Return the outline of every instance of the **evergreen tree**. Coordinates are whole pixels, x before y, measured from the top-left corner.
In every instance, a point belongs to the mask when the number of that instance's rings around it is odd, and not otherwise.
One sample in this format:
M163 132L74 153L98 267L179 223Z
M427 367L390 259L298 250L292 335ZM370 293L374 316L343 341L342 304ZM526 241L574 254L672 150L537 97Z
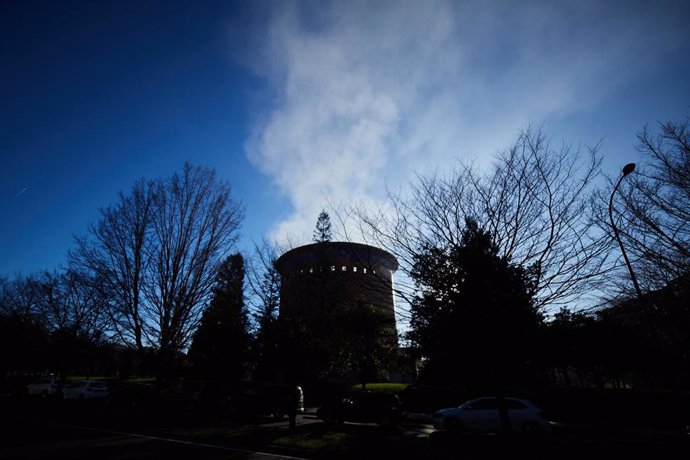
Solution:
M356 376L364 390L366 382L378 381L385 378L390 366L394 361L398 349L395 323L385 311L374 305L359 302L342 309L339 316L343 337L342 350L340 354L347 358L345 367L356 372Z
M277 370L280 366L280 357L278 347L280 339L280 332L278 322L278 317L280 298L280 276L275 267L271 265L263 275L260 284L260 296L261 302L258 313L253 314L257 327L253 343L254 377L260 380L271 380L275 378Z
M315 229L313 233L313 238L315 242L320 243L327 242L331 241L332 237L331 223L329 214L324 210L322 210L318 217Z
M205 310L189 351L189 356L196 373L212 377L238 379L243 377L250 344L249 321L244 302L244 281L245 273L243 257L239 254L234 254L225 259L218 273L211 302Z
M445 381L453 380L471 385L482 385L521 380L525 378L526 363L530 357L530 345L538 330L541 318L533 302L534 276L530 271L512 264L506 257L501 257L490 233L483 231L475 221L467 220L460 243L451 247L427 247L417 255L412 275L421 293L412 306L411 338L423 355L428 358L425 374L427 379Z

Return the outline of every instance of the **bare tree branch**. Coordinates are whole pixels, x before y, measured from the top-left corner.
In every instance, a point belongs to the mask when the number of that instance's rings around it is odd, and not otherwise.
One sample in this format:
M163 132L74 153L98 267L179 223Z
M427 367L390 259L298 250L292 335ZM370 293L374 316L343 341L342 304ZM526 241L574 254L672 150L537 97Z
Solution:
M101 218L85 238L77 238L77 249L70 255L72 263L98 275L107 290L111 300L109 316L119 337L141 351L146 347L155 347L160 353L169 355L186 347L199 321L202 308L209 299L217 270L238 237L238 229L243 217L243 209L231 199L229 184L218 181L214 171L186 164L181 172L168 179L150 181L138 180L128 195L121 193L118 204L101 210Z
M606 257L605 245L597 228L589 218L590 189L598 176L601 159L598 154L598 145L588 149L587 154L566 146L554 149L541 131L527 128L511 148L497 156L490 170L483 172L463 163L448 177L431 176L418 178L412 186L409 196L390 195L388 209L375 212L356 209L352 212L359 217L362 232L371 238L372 243L396 255L403 270L409 274L415 254L425 247L452 247L458 244L466 219L471 218L493 235L502 255L509 258L512 263L531 268L537 273L536 300L538 307L543 308L574 302L591 287L590 283L603 268ZM409 298L415 292L409 291L399 293Z

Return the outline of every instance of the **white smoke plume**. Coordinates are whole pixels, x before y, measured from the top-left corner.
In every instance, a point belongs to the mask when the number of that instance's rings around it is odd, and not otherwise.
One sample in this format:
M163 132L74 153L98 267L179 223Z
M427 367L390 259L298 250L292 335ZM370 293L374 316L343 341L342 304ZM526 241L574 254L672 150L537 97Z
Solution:
M245 146L250 160L288 197L293 209L288 219L276 223L270 235L279 241L288 237L300 243L309 240L318 212L328 203L347 204L359 201L376 204L385 198L385 186L395 188L410 181L415 173L451 169L459 157L483 164L496 152L508 147L522 127L596 109L619 86L642 75L679 40L673 34L678 28L668 10L660 12L649 3L620 2L404 1L350 1L274 2L265 5L260 50L252 64L270 84L274 97L272 104L257 116L252 135Z

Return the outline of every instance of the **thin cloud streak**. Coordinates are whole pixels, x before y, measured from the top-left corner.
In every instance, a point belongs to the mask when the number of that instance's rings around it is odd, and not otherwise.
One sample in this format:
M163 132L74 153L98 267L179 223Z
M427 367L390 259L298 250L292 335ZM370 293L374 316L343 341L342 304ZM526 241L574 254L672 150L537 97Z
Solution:
M622 84L645 75L678 41L679 26L670 18L643 4L626 2L627 15L607 2L446 2L355 2L293 2L276 4L269 14L259 67L275 93L275 103L257 119L246 148L249 160L273 182L289 200L294 211L286 220L276 223L269 236L277 240L308 241L318 212L325 204L363 202L376 207L384 201L386 185L394 189L410 181L415 173L451 169L458 157L486 165L493 153L510 145L520 129L527 125L594 110Z

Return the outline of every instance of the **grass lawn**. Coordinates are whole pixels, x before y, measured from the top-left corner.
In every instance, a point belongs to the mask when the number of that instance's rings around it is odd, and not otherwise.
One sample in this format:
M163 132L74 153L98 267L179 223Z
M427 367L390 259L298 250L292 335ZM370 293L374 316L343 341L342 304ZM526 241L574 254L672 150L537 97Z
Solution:
M221 426L213 426L173 429L169 433L174 435L187 437L208 442L237 442L244 445L263 445L325 453L345 451L359 444L360 434L351 432L359 427L342 426L332 427L319 423L298 426L294 431L289 429L286 420L286 424L265 426L254 424L233 424Z
M276 423L262 424L242 422L231 422L211 423L205 426L174 427L167 433L204 442L227 442L235 445L258 446L272 446L280 448L294 449L329 455L334 454L340 454L365 448L373 443L380 443L385 431L376 425L364 425L348 424L330 425L323 423L312 423L299 425L293 430L289 429L288 421L284 419L284 423Z
M410 385L406 383L367 383L365 389L368 391L381 392L400 393ZM362 389L361 384L357 384L352 386L352 391L361 391Z
M342 451L351 447L354 441L353 434L341 430L328 428L322 424L298 427L294 432L286 432L272 440L271 444L278 446L311 451L316 452L325 452Z

